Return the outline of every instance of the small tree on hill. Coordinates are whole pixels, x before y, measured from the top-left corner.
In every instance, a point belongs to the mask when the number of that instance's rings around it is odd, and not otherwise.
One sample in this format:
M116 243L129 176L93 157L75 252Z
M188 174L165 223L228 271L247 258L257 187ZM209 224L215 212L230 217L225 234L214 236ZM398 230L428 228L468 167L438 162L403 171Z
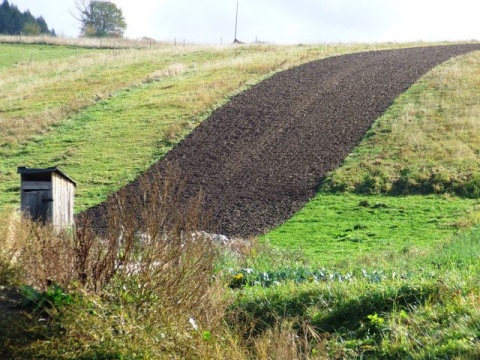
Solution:
M89 37L122 37L126 29L127 25L121 9L119 8L112 2L103 0L76 0L76 6L77 12L74 16L81 24L81 35Z
M40 35L41 31L41 26L34 22L28 22L24 25L23 29L23 33L26 35L35 36Z

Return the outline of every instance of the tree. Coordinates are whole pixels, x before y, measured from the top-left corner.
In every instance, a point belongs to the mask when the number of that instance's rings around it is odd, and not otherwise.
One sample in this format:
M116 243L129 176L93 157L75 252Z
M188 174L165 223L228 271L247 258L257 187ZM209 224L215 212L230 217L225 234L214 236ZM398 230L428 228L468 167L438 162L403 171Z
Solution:
M41 17L36 18L36 22L40 28L40 33L51 33L45 20L42 15Z
M10 6L7 0L4 0L2 4L0 6L0 34L6 34L8 33L11 26L10 23L11 23L10 16Z
M23 27L23 31L22 31L25 35L34 36L40 35L41 31L41 29L40 25L35 22L27 22Z
M28 9L22 13L15 4L9 4L8 0L3 0L0 6L0 34L5 34L14 35L23 33L27 35L36 35L45 34L54 35L54 31L50 31L46 22L42 16L35 18Z
M122 12L115 4L109 1L101 0L76 0L76 6L78 13L73 15L81 24L81 35L89 37L122 37L126 29L127 25Z

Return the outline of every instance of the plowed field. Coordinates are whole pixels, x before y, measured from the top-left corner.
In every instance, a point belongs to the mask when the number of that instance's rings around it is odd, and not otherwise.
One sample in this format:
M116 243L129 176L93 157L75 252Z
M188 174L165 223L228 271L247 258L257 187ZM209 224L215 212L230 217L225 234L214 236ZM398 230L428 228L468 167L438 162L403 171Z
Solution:
M309 63L278 73L234 98L226 105L216 111L159 162L143 175L147 177L171 164L178 168L186 185L181 197L186 201L202 190L204 197L204 206L212 215L212 230L231 236L245 236L261 234L284 222L314 196L317 188L328 172L336 168L360 141L373 122L382 114L401 93L433 67L455 56L480 49L480 44L467 44L358 53L329 58ZM106 227L108 201L84 212L98 229ZM138 194L140 179L126 186L130 194Z

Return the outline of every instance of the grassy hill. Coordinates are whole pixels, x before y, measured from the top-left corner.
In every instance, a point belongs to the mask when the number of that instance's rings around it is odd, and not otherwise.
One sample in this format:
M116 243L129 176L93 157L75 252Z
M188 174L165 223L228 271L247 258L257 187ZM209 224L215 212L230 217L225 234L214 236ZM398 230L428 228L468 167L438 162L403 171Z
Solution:
M136 247L137 235L124 223L99 243L90 233L60 233L15 219L11 210L18 206L19 183L16 168L20 165L38 167L58 165L78 182L77 211L95 204L146 169L231 96L279 70L318 58L356 51L420 45L408 44L285 46L256 45L214 47L166 46L138 49L89 49L61 46L0 44L0 167L0 352L0 358L91 359L224 358L241 359L298 358L327 359L474 359L480 357L480 243L477 176L480 147L478 140L480 79L480 56L478 52L454 59L431 71L398 100L375 124L355 152L325 181L317 197L292 219L259 241L233 243L229 248L212 249L209 242L181 240L174 234L154 236L146 239L143 248ZM117 248L120 235L129 246Z
M77 205L79 210L104 200L107 194L129 181L166 153L171 146L206 117L212 110L226 101L232 95L276 71L320 57L350 51L348 47L318 47L226 46L221 48L168 46L152 49L88 50L81 48L29 45L2 45L2 79L0 131L5 134L0 143L1 166L0 171L0 204L18 204L18 183L15 171L18 165L37 167L59 165L79 183Z
M274 46L263 45L208 47L166 45L148 49L89 50L76 47L2 44L1 82L0 107L1 112L0 130L3 135L0 146L0 207L18 204L18 180L15 172L18 165L37 167L59 165L78 182L77 211L103 201L107 194L130 181L160 158L180 139L209 115L213 109L228 101L229 97L277 71L319 58L356 51L370 50L412 45L396 45L392 44L366 45Z
M480 150L479 134L480 126L480 54L476 52L449 61L428 73L404 94L398 98L388 111L376 121L361 144L345 161L342 167L331 173L321 187L319 195L291 220L266 236L273 244L291 247L300 246L318 260L328 263L354 258L358 255L363 257L374 249L424 248L434 246L437 242L447 240L455 233L478 223ZM354 194L338 196L346 192Z

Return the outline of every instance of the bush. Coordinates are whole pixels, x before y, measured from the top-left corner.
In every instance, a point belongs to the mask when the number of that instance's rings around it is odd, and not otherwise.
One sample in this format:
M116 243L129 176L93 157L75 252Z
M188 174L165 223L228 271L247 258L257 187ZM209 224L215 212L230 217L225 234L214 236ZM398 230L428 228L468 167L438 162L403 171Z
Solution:
M15 252L24 294L26 308L34 321L47 316L44 326L33 331L25 331L13 341L11 357L29 358L34 352L38 358L64 358L61 354L70 353L72 358L141 358L168 353L180 358L193 357L195 342L190 338L203 328L213 331L219 328L226 302L222 287L212 279L217 250L209 238L195 233L208 223L200 210L201 196L176 212L170 209L178 207L181 180L172 172L166 179L155 173L142 187L150 196L134 196L125 192L118 194L110 204L108 229L100 234L86 218L73 229L60 230L23 219L17 224L15 235ZM11 260L0 261L0 274L11 283Z

